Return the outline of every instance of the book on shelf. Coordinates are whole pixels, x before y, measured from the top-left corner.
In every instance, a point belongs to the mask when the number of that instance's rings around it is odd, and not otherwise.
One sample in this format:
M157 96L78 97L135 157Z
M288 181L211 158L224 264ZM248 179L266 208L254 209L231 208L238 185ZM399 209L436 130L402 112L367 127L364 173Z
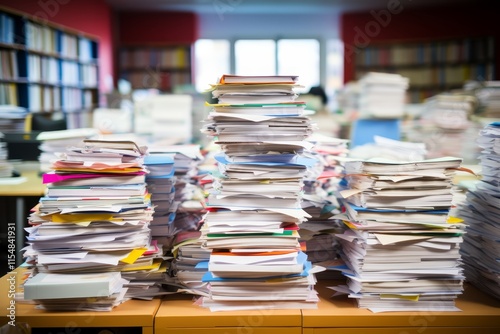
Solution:
M290 75L285 75L253 76L243 76L223 74L218 82L221 84L261 84L265 83L269 84L284 83L293 84L297 83L298 76Z

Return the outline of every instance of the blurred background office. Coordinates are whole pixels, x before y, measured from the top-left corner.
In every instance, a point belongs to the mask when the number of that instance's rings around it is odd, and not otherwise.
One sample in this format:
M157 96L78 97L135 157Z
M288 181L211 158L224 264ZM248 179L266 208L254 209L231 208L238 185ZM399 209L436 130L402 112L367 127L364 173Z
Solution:
M136 123L144 115L136 117L147 99L158 101L158 95L190 95L189 136L178 140L203 143L205 139L199 132L200 122L207 113L206 101L214 102L208 90L221 74L298 74L301 87L298 91L320 120L320 130L330 135L346 138L351 137L351 124L359 118L357 81L370 72L397 73L410 80L405 95L405 109L399 117L403 122L401 139L409 138L407 125L413 129L429 106L426 100L442 93L464 94L483 97L466 115L467 121L476 121L475 117L498 118L498 113L487 98L494 99L499 69L499 36L491 1L443 0L400 1L396 0L312 1L247 0L243 1L91 0L85 2L49 0L3 0L1 13L2 27L0 50L3 65L0 80L0 105L16 105L31 114L43 114L42 118L35 116L33 120L44 120L47 127L59 126L62 119L68 128L102 126L106 108L110 116L122 109L121 119L127 118L126 126L105 128L105 132L143 131L145 126ZM185 113L178 104L171 104L164 100L165 114ZM17 24L24 17L31 23L28 31L18 31ZM36 121L24 125L26 131L39 131ZM321 103L313 93L319 86L322 90ZM25 45L28 51L19 50L18 44ZM434 126L427 117L426 126ZM163 135L168 137L170 133L167 128ZM486 87L490 93L481 93Z

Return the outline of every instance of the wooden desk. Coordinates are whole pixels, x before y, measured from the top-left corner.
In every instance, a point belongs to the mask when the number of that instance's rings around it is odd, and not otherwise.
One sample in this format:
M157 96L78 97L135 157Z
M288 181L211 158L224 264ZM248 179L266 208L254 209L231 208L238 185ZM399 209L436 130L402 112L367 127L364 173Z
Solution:
M130 300L118 306L109 312L94 312L90 311L80 312L50 312L43 310L36 309L35 305L15 303L15 323L26 323L33 329L37 329L37 333L49 332L56 333L85 333L85 328L90 333L97 332L101 329L107 329L114 333L131 334L141 333L144 334L153 334L153 325L155 315L161 303L161 299L155 299L151 301ZM22 279L14 274L9 273L1 278L0 285L0 292L2 297L0 299L0 326L5 324L11 320L7 316L9 311L8 309L11 298L8 298L9 286L7 279L14 275L18 282ZM97 331L89 331L93 328L97 328Z
M469 284L465 285L464 294L460 296L456 302L456 306L463 311L455 312L393 312L373 313L369 310L357 308L355 301L346 297L328 297L333 295L333 290L325 288L337 283L320 280L316 287L321 297L317 310L303 310L303 334L312 334L340 333L347 334L370 334L381 333L385 334L422 333L429 334L496 333L500 333L500 301L488 296Z
M0 196L8 197L8 196L16 198L16 219L15 226L16 238L15 242L16 246L16 267L22 263L22 257L19 251L25 246L25 234L24 229L27 218L25 201L25 197L40 197L44 195L46 187L42 182L38 169L29 169L21 172L21 177L26 180L22 183L10 184L0 184Z
M212 312L208 309L193 304L193 296L185 295L172 295L165 297L156 315L154 330L155 334L169 334L173 333L180 334L217 334L221 333L228 334L232 333L237 334L259 334L263 333L282 334L302 334L302 317L300 309L292 310L266 310L244 311L230 311Z

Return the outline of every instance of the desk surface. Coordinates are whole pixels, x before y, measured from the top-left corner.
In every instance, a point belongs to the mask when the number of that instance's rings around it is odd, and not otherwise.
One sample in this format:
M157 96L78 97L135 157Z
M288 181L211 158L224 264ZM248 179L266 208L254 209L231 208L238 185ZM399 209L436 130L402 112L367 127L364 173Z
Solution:
M256 327L301 327L302 323L302 315L300 309L285 310L263 310L241 311L228 311L212 312L208 309L194 304L193 296L187 295L171 295L165 297L157 313L155 321L155 328L192 328L235 327L247 326Z
M46 185L42 183L42 179L39 175L39 170L27 170L21 172L21 176L26 179L24 182L20 183L6 185L4 184L0 184L0 196L43 196L46 188Z
M319 281L316 288L320 296L320 301L316 310L302 310L304 328L335 327L405 327L420 326L424 320L429 327L447 326L464 327L500 327L500 301L489 296L469 284L465 284L463 294L458 297L455 305L462 311L454 312L390 312L374 313L368 310L358 308L354 300L343 296L330 298L333 294L333 290L326 288L338 283L329 281Z
M151 301L130 300L116 307L112 311L106 312L95 312L91 311L75 312L49 312L44 310L36 309L34 304L15 303L15 319L16 323L26 322L32 327L42 328L53 327L115 327L153 327L155 315L161 303L161 299L155 299ZM12 277L10 272L1 278L0 285L0 291L2 298L0 298L0 326L6 323L9 319L6 312L10 302L10 298L7 299L9 290L8 278ZM18 284L22 281L22 271L15 276Z

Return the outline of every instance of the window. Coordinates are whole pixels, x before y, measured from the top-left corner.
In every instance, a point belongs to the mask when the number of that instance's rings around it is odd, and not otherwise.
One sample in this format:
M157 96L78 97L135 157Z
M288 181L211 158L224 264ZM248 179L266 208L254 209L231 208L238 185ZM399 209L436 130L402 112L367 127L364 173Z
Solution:
M320 45L318 40L312 39L282 39L277 41L278 55L278 74L283 75L289 75L294 74L299 76L299 83L305 87L304 91L308 91L310 87L320 85Z
M272 75L276 74L276 44L274 40L237 40L234 45L235 51L235 75Z
M211 84L215 83L220 75L230 73L230 44L228 40L220 40L200 39L195 44L194 54L195 56L195 87L198 92L203 92L207 90Z
M305 87L298 93L305 93L313 86L320 85L324 87L329 99L330 110L335 110L335 91L342 87L343 81L343 64L342 43L338 40L328 40L323 46L318 39L239 39L232 43L228 40L220 40L200 39L195 44L195 81L197 91L203 92L222 74L233 73L239 75L298 75L300 84ZM322 47L326 59L322 60Z

